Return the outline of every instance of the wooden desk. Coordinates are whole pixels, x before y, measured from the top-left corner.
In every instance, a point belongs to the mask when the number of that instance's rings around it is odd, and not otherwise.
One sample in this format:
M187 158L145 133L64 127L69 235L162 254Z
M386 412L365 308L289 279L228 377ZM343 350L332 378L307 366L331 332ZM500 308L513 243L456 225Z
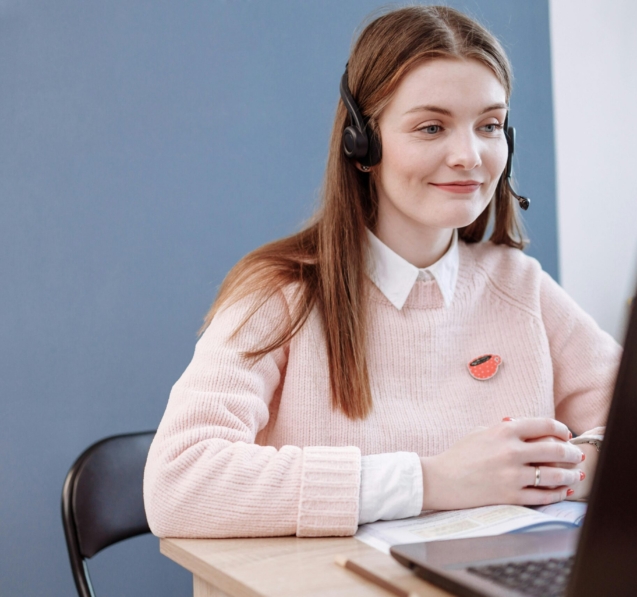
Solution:
M390 593L335 563L335 555L343 555L367 567L372 566L375 572L403 588L423 597L449 597L447 593L418 578L390 557L352 538L307 538L284 537L274 538L197 540L191 539L161 539L160 552L193 573L194 597L378 597L387 597Z

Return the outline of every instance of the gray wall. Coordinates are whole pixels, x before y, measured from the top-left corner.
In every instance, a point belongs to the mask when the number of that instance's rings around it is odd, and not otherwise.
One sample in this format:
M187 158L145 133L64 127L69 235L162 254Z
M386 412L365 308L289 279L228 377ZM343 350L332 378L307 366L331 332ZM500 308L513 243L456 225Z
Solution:
M293 232L312 212L324 167L328 135L353 31L380 2L374 0L302 2L113 0L109 2L0 0L0 244L0 351L0 452L0 592L3 596L70 595L74 593L61 529L59 500L63 478L73 460L89 443L109 434L154 428L160 420L170 388L190 359L200 321L225 273L243 254L268 240ZM479 17L505 42L517 75L511 120L518 127L518 187L535 200L527 219L532 244L530 250L554 276L557 269L548 19L547 1L467 0L450 3ZM191 589L189 575L157 554L156 539L147 536L107 550L91 561L98 595L187 595Z

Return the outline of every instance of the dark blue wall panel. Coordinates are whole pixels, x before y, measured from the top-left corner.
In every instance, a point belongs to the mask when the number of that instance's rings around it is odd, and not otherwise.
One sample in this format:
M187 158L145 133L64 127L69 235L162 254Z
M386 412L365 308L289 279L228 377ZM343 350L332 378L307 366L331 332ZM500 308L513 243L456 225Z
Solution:
M206 1L112 0L108 2L9 0L0 2L0 256L0 454L0 593L4 596L67 595L74 594L60 525L59 502L63 478L73 459L89 444L105 435L157 427L171 387L190 359L200 322L226 272L242 255L264 242L296 230L313 210L321 180L339 83L355 27L382 2L370 0L277 1ZM554 276L557 269L548 18L547 2L467 1L450 2L482 19L505 42L517 75L512 116L519 133L519 188L535 200L527 219L533 243L530 250ZM189 575L157 554L157 541L147 536L113 548L92 561L98 595L188 595L191 590Z

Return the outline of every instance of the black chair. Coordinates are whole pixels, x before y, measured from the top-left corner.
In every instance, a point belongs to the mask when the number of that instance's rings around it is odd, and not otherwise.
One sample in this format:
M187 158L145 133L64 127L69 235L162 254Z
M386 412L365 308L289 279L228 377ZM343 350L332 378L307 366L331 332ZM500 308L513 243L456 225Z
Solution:
M142 490L144 466L155 431L112 436L93 444L80 455L67 474L62 493L62 519L73 576L80 597L95 597L88 570L86 561L103 549L115 543L131 537L150 532L144 508Z

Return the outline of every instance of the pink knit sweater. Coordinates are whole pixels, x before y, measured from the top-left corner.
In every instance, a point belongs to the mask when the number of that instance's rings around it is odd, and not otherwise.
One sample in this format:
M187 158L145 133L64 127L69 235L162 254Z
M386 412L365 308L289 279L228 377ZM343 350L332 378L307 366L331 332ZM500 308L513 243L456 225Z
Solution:
M144 495L149 524L155 535L179 537L302 536L351 535L357 530L361 455L401 451L427 456L439 454L477 426L492 426L505 417L557 417L578 434L605 422L621 348L541 269L538 262L518 250L486 243L469 245L459 242L460 269L453 303L446 309L436 281L417 281L402 310L396 309L370 281L370 299L368 364L374 407L367 419L353 421L331 407L328 366L321 322L316 311L287 347L274 351L256 363L242 359L238 353L261 344L289 317L289 293L282 291L265 304L233 340L228 339L252 302L249 298L220 311L197 344L193 360L174 387L150 452L144 478ZM502 356L498 373L486 382L473 379L466 366L473 359L488 352Z

